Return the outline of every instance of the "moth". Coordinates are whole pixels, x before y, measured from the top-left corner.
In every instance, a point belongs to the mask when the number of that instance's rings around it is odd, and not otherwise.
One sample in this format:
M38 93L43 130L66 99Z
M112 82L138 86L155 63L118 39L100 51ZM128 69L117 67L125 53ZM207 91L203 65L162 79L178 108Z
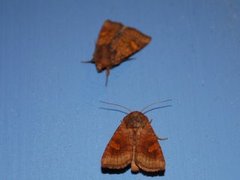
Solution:
M119 170L123 169L130 165L131 167L131 171L135 173L141 171L149 173L161 172L165 172L165 161L161 147L158 141L160 139L155 133L151 125L151 121L143 114L149 111L142 112L144 111L135 111L131 112L124 117L121 123L117 129L107 145L105 150L102 156L101 163L102 169L106 169Z
M136 29L131 27L125 26L121 23L112 21L110 20L106 20L103 25L101 29L96 43L95 50L93 54L93 58L89 61L84 61L90 63L94 63L98 72L102 72L102 71L106 70L106 86L108 81L108 77L110 73L110 69L116 66L130 58L134 54L143 48L151 41L151 37L147 35L143 34L143 33Z

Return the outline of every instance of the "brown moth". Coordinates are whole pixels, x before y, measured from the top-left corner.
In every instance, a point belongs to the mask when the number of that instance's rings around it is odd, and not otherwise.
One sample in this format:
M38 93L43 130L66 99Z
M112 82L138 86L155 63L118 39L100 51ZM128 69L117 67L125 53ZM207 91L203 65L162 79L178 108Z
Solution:
M112 169L119 170L124 168L131 164L131 172L137 172L141 170L148 173L159 172L165 172L165 162L163 154L160 145L158 141L159 139L155 133L147 117L141 112L137 111L133 111L125 116L123 120L115 132L108 144L103 154L101 161L101 165L103 169Z
M106 84L107 86L108 77L110 73L110 69L118 65L122 62L126 60L131 56L146 46L150 41L151 37L144 34L138 30L134 28L125 26L121 23L118 22L114 22L110 20L106 20L103 25L99 33L98 39L96 45L92 60L86 62L94 63L98 72L102 72L102 71L106 70Z

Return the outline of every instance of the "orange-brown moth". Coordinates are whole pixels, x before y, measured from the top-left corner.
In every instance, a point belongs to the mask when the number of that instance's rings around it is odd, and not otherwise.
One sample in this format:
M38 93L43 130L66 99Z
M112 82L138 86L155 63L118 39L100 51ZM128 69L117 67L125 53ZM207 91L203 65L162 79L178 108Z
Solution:
M151 37L144 34L138 30L134 28L125 26L121 23L118 22L114 22L110 20L106 20L103 25L99 33L98 39L96 45L92 60L87 62L95 64L98 72L103 72L101 71L106 70L106 84L107 86L108 77L110 73L110 69L118 65L122 62L126 60L131 56L146 46L150 41Z
M158 141L159 139L155 133L148 119L143 112L133 111L126 115L109 142L104 152L102 157L101 162L102 169L120 170L125 168L129 165L131 165L131 171L134 172L142 171L147 173L164 172L165 170L165 161L160 145Z

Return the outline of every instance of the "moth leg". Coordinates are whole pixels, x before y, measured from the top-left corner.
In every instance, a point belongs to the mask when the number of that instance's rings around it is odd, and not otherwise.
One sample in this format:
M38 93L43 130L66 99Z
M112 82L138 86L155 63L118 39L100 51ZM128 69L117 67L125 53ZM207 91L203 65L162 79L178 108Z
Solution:
M108 79L110 74L110 68L108 68L110 67L106 68L106 78L105 85L106 87L108 83Z

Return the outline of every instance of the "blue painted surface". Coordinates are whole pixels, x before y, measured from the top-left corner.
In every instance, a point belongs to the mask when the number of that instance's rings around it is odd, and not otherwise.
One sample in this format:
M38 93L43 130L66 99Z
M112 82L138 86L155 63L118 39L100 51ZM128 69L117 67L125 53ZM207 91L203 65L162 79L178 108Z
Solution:
M167 163L165 176L155 177L161 179L176 179L181 180L204 179L233 180L239 178L240 144L240 69L240 2L232 0L174 1L140 1L134 0L112 1L108 0L104 1L89 0L84 2L79 0L57 1L27 1L7 1L1 0L0 5L0 165L0 180L23 180L42 179L46 180L87 179L151 179L141 174L133 175L130 171L117 175L102 174L100 170L100 159L107 143L124 116L123 114L99 109L102 105L98 100L103 100L121 104L135 110L139 109L157 100L172 98L172 107L148 113L149 119L153 119L152 125L159 137L168 137L167 141L160 141ZM98 74L93 65L79 63L91 58L99 30L105 19L111 19L135 27L152 36L152 42L143 50L135 55L135 60L129 61L112 70L107 89L104 85L105 79L105 73Z

